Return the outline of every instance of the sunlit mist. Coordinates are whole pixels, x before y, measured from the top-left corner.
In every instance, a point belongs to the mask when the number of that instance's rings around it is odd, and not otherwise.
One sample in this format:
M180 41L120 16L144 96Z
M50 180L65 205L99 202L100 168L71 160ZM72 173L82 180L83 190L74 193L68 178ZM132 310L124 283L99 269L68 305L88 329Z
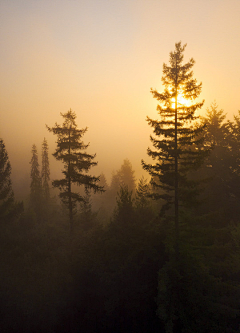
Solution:
M27 0L23 3L16 0L11 1L3 0L1 4L1 71L0 88L1 94L0 135L5 141L11 161L13 184L21 195L21 185L29 176L29 162L31 158L31 148L34 143L39 152L44 136L48 142L50 154L55 151L55 139L47 132L45 124L53 124L61 119L60 113L64 113L71 108L76 112L79 128L89 127L85 139L90 142L89 153L96 153L98 165L94 170L105 173L109 182L113 171L118 169L125 158L131 160L138 179L144 174L140 161L145 157L150 132L145 120L147 115L154 118L156 114L156 102L149 92L151 86L162 92L161 78L163 62L167 62L169 53L175 42L181 40L188 45L185 56L186 60L193 56L196 62L194 71L195 77L203 83L201 96L205 103L201 111L202 115L214 100L232 117L239 110L240 72L238 56L240 52L238 9L240 5L239 1L231 0L227 2L214 0L207 2L187 1L183 2L171 1L95 1L39 1ZM52 175L61 173L59 164L50 156ZM182 96L178 96L178 106L190 104Z
M177 96L177 105L178 109L180 107L189 107L192 103L192 101L188 99L185 98L181 92L179 92ZM174 97L170 100L172 100L172 108L175 109L175 97Z
M0 333L178 333L182 332L205 333L240 333L240 58L240 0L0 0L0 320Z

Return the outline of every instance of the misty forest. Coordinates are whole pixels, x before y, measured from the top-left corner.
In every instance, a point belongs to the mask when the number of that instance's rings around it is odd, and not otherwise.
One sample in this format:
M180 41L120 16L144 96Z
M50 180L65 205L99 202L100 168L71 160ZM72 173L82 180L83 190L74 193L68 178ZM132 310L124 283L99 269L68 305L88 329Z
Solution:
M50 151L47 140L43 138L41 148L30 142L31 158L29 162L29 196L16 200L11 179L11 163L3 137L0 140L0 332L30 332L83 333L87 332L112 333L140 332L185 333L228 333L240 332L240 110L231 121L215 101L203 111L204 102L201 98L202 83L194 77L194 59L184 62L184 51L186 46L179 42L169 56L169 61L163 64L162 81L162 91L151 89L152 97L156 100L157 110L155 119L146 118L151 134L146 154L142 159L143 176L137 180L131 162L131 155L123 161L108 183L104 174L96 175L94 169L97 164L97 156L84 140L84 135L88 129L79 124L75 111L71 109L61 114L62 123L47 124L46 128L56 140L55 151ZM61 175L57 180L51 177L50 154L58 161Z

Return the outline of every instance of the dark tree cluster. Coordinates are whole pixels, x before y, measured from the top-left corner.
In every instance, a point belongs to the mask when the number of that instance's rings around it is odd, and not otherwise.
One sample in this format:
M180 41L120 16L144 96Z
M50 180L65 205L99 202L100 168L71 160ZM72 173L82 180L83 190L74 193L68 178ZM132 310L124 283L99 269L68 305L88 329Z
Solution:
M130 160L126 159L108 182L104 174L94 176L95 154L88 153L89 145L82 141L87 128L78 129L76 118L76 113L70 110L62 114L63 123L46 128L57 137L56 149L53 155L63 167L61 179L50 180L49 149L45 138L42 143L41 170L36 145L31 146L29 205L15 202L11 179L11 167L4 141L0 141L0 331L16 333L40 332L55 333L133 333L156 333L240 333L240 121L240 111L231 122L215 102L206 110L204 117L197 116L197 111L203 107L203 101L199 101L202 84L197 82L193 75L194 59L184 62L185 45L180 42L170 54L169 64L163 64L163 92L151 89L153 96L158 101L157 120L146 118L153 131L150 139L152 146L146 151L153 163L142 161L143 168L150 176L137 180ZM60 200L55 197L54 187L59 194Z

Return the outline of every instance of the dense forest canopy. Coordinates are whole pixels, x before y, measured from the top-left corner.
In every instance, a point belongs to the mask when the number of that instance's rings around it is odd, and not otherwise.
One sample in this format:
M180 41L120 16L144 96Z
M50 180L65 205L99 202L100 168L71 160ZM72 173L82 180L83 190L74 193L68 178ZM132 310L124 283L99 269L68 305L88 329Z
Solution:
M156 120L148 116L147 121L154 131L150 138L153 147L146 148L152 162L146 162L143 155L143 168L149 173L149 177L137 178L130 159L126 158L108 181L104 173L96 177L91 169L96 165L95 155L88 152L90 146L81 140L88 128L78 129L75 113L71 109L62 114L63 123L46 128L57 137L55 151L50 151L47 139L43 138L40 158L36 143L30 144L28 195L23 195L19 203L15 199L11 178L11 165L3 137L0 144L0 332L44 332L71 333L78 332L121 333L125 332L204 333L240 332L240 116L240 110L231 121L215 102L208 106L204 118L195 113L203 107L203 101L196 101L201 92L202 84L195 79L193 71L194 59L184 62L185 45L178 42L170 54L169 63L163 63L163 92L151 89L152 96L158 101ZM60 161L61 179L53 179L51 170L50 154Z

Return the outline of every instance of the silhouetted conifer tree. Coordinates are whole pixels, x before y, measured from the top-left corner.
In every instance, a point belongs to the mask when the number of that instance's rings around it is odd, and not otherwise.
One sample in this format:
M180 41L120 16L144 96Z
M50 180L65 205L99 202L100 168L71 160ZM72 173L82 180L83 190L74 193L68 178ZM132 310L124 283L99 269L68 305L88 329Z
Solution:
M154 186L163 190L163 192L154 194L156 199L163 199L167 202L163 207L163 212L169 210L172 206L174 209L172 213L174 218L175 226L175 244L177 258L179 251L179 203L190 206L196 193L195 183L189 179L188 175L190 171L200 166L204 156L203 137L199 136L204 128L197 123L198 117L194 115L196 111L202 107L204 101L187 106L181 98L191 101L195 100L200 94L202 85L197 83L193 76L192 68L195 62L192 58L185 64L183 64L183 55L186 45L182 45L181 42L175 44L175 48L174 52L170 52L170 65L163 64L163 73L162 80L165 90L161 93L155 90L151 89L151 93L159 102L157 109L161 120L154 120L147 117L148 124L153 127L153 131L156 137L150 136L154 149L148 148L148 155L157 162L154 164L149 164L142 161L143 168L152 176L152 181Z
M113 173L110 187L113 193L114 191L115 193L115 195L121 186L123 186L121 187L127 186L130 192L135 190L135 181L134 170L133 170L131 162L127 159L125 159L119 170Z
M52 155L58 160L61 160L64 164L64 168L63 172L64 178L60 180L54 180L52 184L60 189L60 197L62 201L66 206L69 212L69 218L71 229L73 231L73 217L76 210L76 203L84 201L84 196L77 192L73 191L72 186L74 184L79 186L83 185L85 188L94 190L94 192L103 191L103 188L97 185L100 177L91 176L87 173L91 167L97 165L97 162L94 162L95 155L91 155L85 152L89 145L85 145L82 140L82 136L87 132L87 128L82 129L78 129L75 119L76 119L76 114L70 109L67 113L61 114L64 119L63 123L61 126L56 123L54 127L51 128L47 126L48 130L58 137L56 152Z
M204 131L205 143L213 147L216 146L225 145L226 141L226 138L228 130L226 120L226 115L222 109L218 111L218 106L215 102L211 104L210 108L207 108L206 113L206 114L203 118L203 120L206 126Z
M47 200L48 202L50 195L49 187L50 173L49 160L48 153L49 149L48 148L48 144L46 139L44 138L42 145L42 168L41 172L42 182L43 196L46 202Z
M2 220L6 219L11 209L14 202L14 194L12 188L12 184L10 176L11 176L11 167L7 152L5 146L5 145L2 139L0 139L0 220Z
M38 215L41 209L42 189L41 183L41 179L39 167L38 156L37 148L35 144L33 144L32 149L32 157L30 162L31 166L31 171L30 176L31 180L30 187L30 202L37 215Z

